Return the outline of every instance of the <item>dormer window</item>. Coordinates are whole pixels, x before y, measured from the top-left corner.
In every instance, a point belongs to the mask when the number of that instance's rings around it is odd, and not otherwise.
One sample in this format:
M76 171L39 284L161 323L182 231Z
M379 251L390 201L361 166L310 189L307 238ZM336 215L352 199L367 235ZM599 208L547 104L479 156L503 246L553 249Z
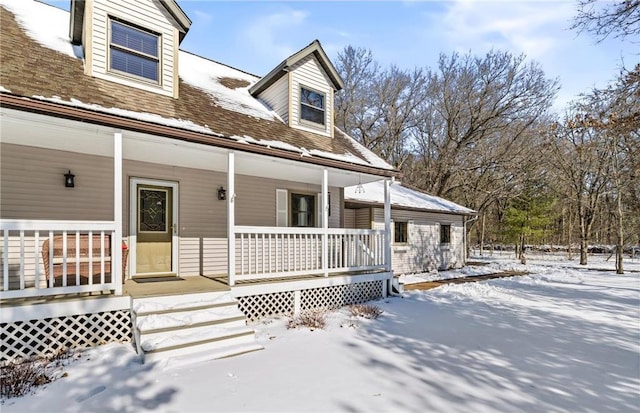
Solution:
M312 122L319 125L325 125L325 95L321 93L313 91L304 87L301 87L300 112L300 116L301 120Z
M138 28L132 26L112 19L110 22L110 42L109 49L110 53L109 66L111 71L121 73L159 84L160 63L159 54L160 35Z

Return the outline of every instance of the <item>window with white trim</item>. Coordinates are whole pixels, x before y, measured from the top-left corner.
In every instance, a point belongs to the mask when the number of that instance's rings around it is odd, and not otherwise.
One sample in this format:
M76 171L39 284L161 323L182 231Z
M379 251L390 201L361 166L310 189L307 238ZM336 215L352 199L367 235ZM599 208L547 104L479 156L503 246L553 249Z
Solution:
M302 87L301 86L300 95L300 119L318 124L319 125L325 125L325 95L321 93Z
M159 51L160 37L158 34L135 27L113 19L110 19L110 26L109 59L109 67L110 71L120 73L159 84L160 64L160 55Z
M394 244L406 244L408 241L408 222L398 222L394 221Z
M315 202L315 195L310 195L291 193L291 226L296 227L315 227L316 225L315 215L316 211Z

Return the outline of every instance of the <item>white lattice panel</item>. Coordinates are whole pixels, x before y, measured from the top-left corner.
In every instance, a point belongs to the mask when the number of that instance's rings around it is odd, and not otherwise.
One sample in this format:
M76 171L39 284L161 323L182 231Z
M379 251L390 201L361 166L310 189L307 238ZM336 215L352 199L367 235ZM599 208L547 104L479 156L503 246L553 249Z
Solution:
M0 324L0 364L19 359L29 359L37 357L45 357L69 349L80 349L113 342L131 342L131 316L128 310L113 311L18 322Z
M329 309L336 309L347 305L361 303L373 300L382 297L382 281L374 281L354 284L340 285L320 288L301 290L301 311L320 308Z
M275 293L238 297L238 306L245 315L251 321L267 316L276 315L292 315L294 308L294 291L284 291Z
M382 297L383 291L383 280L353 284L324 287L301 290L299 308L302 311L321 308L326 309L336 309L347 305L366 302ZM273 315L293 315L296 306L294 290L274 293L238 297L239 307L250 321Z

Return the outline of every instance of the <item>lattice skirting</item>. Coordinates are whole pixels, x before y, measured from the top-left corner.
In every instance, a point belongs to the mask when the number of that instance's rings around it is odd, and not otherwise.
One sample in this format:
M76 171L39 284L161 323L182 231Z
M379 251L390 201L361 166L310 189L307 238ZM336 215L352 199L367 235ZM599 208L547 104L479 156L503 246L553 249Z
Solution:
M306 290L301 290L301 303L300 307L301 311L321 308L326 309L336 309L348 305L361 303L381 298L383 293L383 281L379 280L355 284L340 285Z
M299 311L315 309L336 309L347 305L361 303L383 297L383 280L358 283L291 291L272 293L238 297L239 307L249 320L253 321L267 316L278 315L290 316Z
M247 296L237 298L239 308L245 315L251 321L268 316L275 315L292 315L294 311L295 295L293 291L280 292Z
M47 357L69 349L81 349L112 342L130 342L132 337L131 322L131 315L129 310L116 310L96 313L5 323L0 324L0 364L3 365L10 361L31 359L39 357Z

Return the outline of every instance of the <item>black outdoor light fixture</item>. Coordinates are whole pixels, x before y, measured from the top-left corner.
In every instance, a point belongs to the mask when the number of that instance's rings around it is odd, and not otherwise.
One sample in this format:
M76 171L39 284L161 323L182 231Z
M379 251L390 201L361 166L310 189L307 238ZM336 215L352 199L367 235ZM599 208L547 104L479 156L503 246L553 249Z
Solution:
M222 186L218 188L217 192L217 196L218 200L226 200L226 190Z
M71 173L70 169L68 172L69 173L64 174L65 180L65 187L72 188L74 187L74 181L75 175Z

